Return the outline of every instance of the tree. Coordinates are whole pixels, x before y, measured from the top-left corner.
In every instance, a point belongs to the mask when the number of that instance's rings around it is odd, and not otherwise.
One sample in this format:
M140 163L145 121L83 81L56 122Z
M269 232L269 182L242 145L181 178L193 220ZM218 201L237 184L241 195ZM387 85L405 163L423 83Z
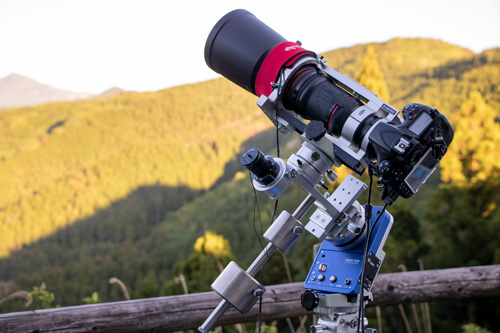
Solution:
M441 176L444 182L436 192L428 216L434 236L432 258L438 261L440 266L457 266L481 264L491 264L500 262L500 251L497 241L500 236L500 211L497 203L500 191L500 124L495 121L495 113L485 102L479 93L472 93L469 100L464 103L454 122L455 138L441 164L442 168Z
M174 268L174 274L177 276L183 275L188 289L190 293L201 292L210 290L210 286L229 262L233 258L228 240L222 236L208 230L205 234L197 239L193 247L195 251L189 255L187 259L177 263ZM163 294L179 294L184 292L181 285L173 279L165 283Z
M389 101L389 91L382 72L378 61L378 57L373 47L369 46L367 50L360 69L359 73L357 77L357 81L364 86L375 93L378 97L387 102Z
M204 236L199 237L196 241L194 247L195 251L208 255L221 256L229 255L231 251L228 240L224 239L224 237L216 234L210 231L206 231Z
M479 93L472 93L469 100L464 103L459 113L454 119L455 138L447 154L441 163L443 184L436 191L427 215L428 229L432 237L430 254L426 262L433 268L496 264L500 263L500 247L497 242L500 237L500 210L497 203L500 192L500 124L495 120L496 114L485 102ZM498 307L492 306L493 300L482 300L463 303L459 302L442 305L436 312L444 311L454 323L463 323L465 318L471 323L484 316L482 325L488 328L497 326L496 319L500 314ZM484 317L485 312L488 316Z
M458 115L454 117L455 138L446 156L441 163L442 169L442 179L447 182L451 182L462 187L475 187L485 182L497 184L500 179L500 124L496 121L496 114L495 110L487 105L479 92L474 92L470 94L470 99L464 103Z

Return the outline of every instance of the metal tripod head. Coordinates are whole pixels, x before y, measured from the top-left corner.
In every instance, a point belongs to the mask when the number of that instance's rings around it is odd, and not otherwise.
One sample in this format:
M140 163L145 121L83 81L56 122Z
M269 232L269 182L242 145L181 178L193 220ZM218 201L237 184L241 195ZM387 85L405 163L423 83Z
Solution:
M350 174L331 195L327 192L321 193L318 188L324 186L323 176L334 182L337 176L330 168L336 164L334 156L321 149L321 143L305 141L297 153L291 155L287 162L281 159L266 156L255 147L249 149L242 155L242 163L253 173L253 182L255 189L263 193L273 200L277 200L281 196L291 183L295 183L308 194L292 215L286 211L282 212L265 233L264 237L269 243L247 270L245 271L234 262L230 263L211 287L224 299L200 328L199 332L208 332L227 309L231 305L245 314L263 294L266 288L253 278L277 248L285 254L304 229L308 231L320 240L341 248L344 252L359 248L366 237L367 231L365 226L364 209L356 200L368 186ZM356 307L351 303L342 304L338 310L338 304L329 304L331 296L322 296L322 291L319 297L327 302L315 304L321 320L329 320L333 311L338 314L337 318L342 315L341 311ZM300 221L314 205L316 209L305 226ZM321 312L326 311L326 318Z

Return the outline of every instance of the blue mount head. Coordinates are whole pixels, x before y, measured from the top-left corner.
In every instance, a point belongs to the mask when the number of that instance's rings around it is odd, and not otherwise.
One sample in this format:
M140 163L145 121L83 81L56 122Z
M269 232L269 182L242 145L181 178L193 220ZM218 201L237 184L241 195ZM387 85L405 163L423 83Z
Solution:
M322 243L317 255L304 284L305 288L319 292L330 293L339 293L347 295L352 295L359 294L361 290L361 278L363 256L365 241L353 248L347 249L344 247L335 246L333 242L326 239ZM368 250L368 260L365 267L365 273L364 286L367 291L370 291L373 282L380 268L385 256L383 249L384 245L393 223L393 217L385 210L382 217L380 217L372 232ZM370 222L370 228L382 210L382 207L373 207L373 216Z

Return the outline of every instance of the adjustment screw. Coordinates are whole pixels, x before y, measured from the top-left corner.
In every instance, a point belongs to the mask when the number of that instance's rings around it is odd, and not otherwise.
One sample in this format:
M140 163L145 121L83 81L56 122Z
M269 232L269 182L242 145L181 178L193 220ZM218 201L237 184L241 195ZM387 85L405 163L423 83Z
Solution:
M303 233L303 229L305 229L301 226L297 226L293 228L293 233L296 235L301 235Z
M254 290L253 295L256 297L262 297L262 296L264 292L262 289L258 288Z

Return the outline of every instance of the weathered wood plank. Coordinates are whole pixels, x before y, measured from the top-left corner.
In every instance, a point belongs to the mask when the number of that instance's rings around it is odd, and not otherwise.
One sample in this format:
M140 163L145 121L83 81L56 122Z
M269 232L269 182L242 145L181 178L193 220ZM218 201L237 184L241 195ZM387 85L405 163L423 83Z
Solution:
M220 301L220 297L212 292L177 296L163 297L111 303L107 303L13 313L0 315L0 332L85 332L89 331L110 332L139 332L143 331L170 332L197 328L205 320ZM500 265L485 266L387 274L379 275L373 288L374 301L368 306L408 303L454 299L500 296ZM263 319L267 320L310 314L300 306L300 295L304 289L302 282L282 285L268 286L263 299ZM247 314L243 315L231 308L220 320L219 324L231 324L241 322L257 321L258 307L254 306Z
M476 298L494 296L500 296L500 265L493 265L491 266L481 266L436 270L431 270L419 272L410 272L386 274L380 275L377 279L372 291L375 299L373 305L384 305L440 301L467 298Z

